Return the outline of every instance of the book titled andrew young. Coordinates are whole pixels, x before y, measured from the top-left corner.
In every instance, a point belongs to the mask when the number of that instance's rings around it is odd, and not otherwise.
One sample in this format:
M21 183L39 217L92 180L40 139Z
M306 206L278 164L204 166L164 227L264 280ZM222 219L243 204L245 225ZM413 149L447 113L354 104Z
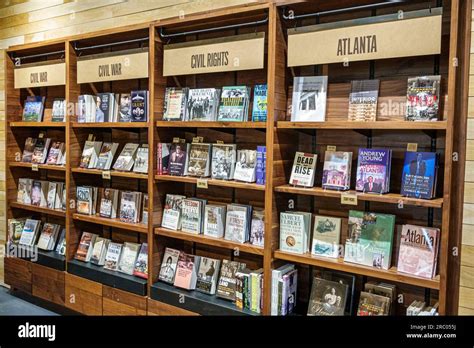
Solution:
M356 190L367 193L385 193L389 192L391 162L392 152L388 149L372 149L360 148L358 154L357 178L356 183Z
M432 152L406 152L402 176L401 195L404 196L426 199L431 199L435 196L436 192L437 168L437 161L438 157L436 153Z
M300 152L296 152L291 174L290 180L290 184L299 186L312 187L314 184L314 171L316 167L317 159L317 154L312 154Z

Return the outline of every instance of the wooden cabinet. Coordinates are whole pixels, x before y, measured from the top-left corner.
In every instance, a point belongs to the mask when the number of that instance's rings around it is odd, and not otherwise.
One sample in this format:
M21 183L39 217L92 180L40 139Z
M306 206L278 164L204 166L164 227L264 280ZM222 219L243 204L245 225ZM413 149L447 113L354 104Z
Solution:
M20 290L28 293L32 293L32 266L31 262L17 258L13 257L5 257L4 260L5 273L4 274L4 282L9 285L14 289Z
M117 289L103 285L103 315L128 315L126 316L147 315L147 302L146 297L133 294Z
M148 300L148 315L157 316L159 315L164 316L198 316L199 314L183 309L173 306L169 305L165 303L149 299Z
M32 294L35 296L48 301L64 306L65 298L65 272L32 263Z
M83 278L68 274L66 274L65 289L65 307L86 315L102 315L103 313L102 307L103 303L102 294L103 290L103 286L102 284L87 280Z

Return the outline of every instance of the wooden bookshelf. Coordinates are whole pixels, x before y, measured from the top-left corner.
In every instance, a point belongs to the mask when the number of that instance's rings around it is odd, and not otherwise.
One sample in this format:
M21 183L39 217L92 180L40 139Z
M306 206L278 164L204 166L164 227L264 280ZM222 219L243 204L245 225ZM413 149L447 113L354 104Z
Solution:
M253 190L264 191L265 189L265 185L261 185L254 183L249 183L231 180L221 180L206 178L202 178L202 179L194 177L184 176L160 175L155 175L155 181L166 181L196 184L200 181L205 181L210 186L226 187L233 188Z
M105 172L109 172L111 177L121 177L126 178L137 179L148 180L148 176L149 175L140 173L132 172L119 171L113 170L109 171L105 171L97 169L74 168L70 169L72 173L78 173L92 175L96 175L103 176Z
M369 130L373 129L390 130L446 130L447 126L447 121L420 122L398 121L369 121L365 122L345 121L306 122L301 122L279 121L277 123L277 128L288 129L358 129Z
M15 121L14 121L10 122L8 122L9 126L15 128L33 128L31 127L40 128L66 128L66 123L62 122L52 122L48 121L38 122Z
M40 213L42 214L55 216L64 217L66 216L66 212L60 209L52 209L26 204L24 204L16 202L10 202L9 205L13 208L20 209L28 211Z
M148 128L148 122L90 122L86 123L72 122L71 125L74 128Z
M36 165L38 169L43 170L66 172L66 167L64 166L55 165L43 164L39 164L37 165ZM12 168L16 167L23 168L28 168L32 169L34 165L30 163L18 162L10 162L8 166Z
M97 215L89 215L74 213L72 218L75 220L89 222L96 224L113 227L117 228L146 234L147 232L147 226L143 224L139 223L130 223L124 222L119 219L115 218L115 219L104 218Z
M266 129L266 122L214 122L192 121L156 121L156 127L175 128L247 128Z

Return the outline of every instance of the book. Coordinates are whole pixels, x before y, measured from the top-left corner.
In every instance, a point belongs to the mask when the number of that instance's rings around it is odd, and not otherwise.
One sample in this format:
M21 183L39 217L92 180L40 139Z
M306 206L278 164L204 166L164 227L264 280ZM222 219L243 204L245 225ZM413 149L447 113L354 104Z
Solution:
M221 96L219 104L219 110L217 119L218 121L233 122L238 122L247 121L248 117L248 113L249 97L250 91L247 86L224 86L221 92Z
M350 190L351 174L352 156L352 152L332 151L325 151L325 158L323 170L322 182L322 186L324 189L343 190Z
M41 122L43 117L44 105L45 101L45 97L39 96L28 96L24 103L22 120L28 122Z
M366 193L377 193L381 194L389 192L390 186L390 176L392 152L390 149L372 149L360 148L358 152L357 178L356 183L356 191L360 191Z
M295 76L293 86L291 122L325 122L326 106L328 76L305 76L303 77L296 77Z
M50 223L45 223L41 232L40 235L37 245L38 248L44 250L53 250L55 246L57 238L58 238L58 234L61 228L59 225Z
M376 121L377 109L377 105L380 81L375 79L371 80L359 80L351 81L351 91L349 97L349 102L348 121Z
M252 109L252 121L257 122L266 122L268 110L267 109L267 84L263 84L259 85L254 85L254 93Z
M196 289L197 276L197 272L200 264L201 257L184 253L180 253L178 259L176 271L176 275L174 281L174 286L185 289L190 290Z
M115 98L115 94L111 93L98 93L96 96L96 118L95 122L113 122L115 111L116 103Z
M118 143L107 142L103 142L102 146L98 155L98 157L95 168L101 170L110 170L115 154L119 145Z
M59 255L65 255L66 253L66 236L65 238L66 233L66 229L64 228L62 228L58 243L55 250Z
M219 279L217 289L217 296L228 300L235 301L236 278L235 277L236 272L245 268L247 264L234 261L230 261L225 259L222 261Z
M122 250L122 244L114 242L110 242L108 246L107 251L105 258L104 269L112 270L113 271L117 270L118 265L120 258L120 257Z
M133 275L137 276L141 278L148 279L148 244L146 243L142 243L135 264L133 272Z
M188 93L187 108L186 112L187 116L190 121L216 121L217 117L217 113L219 104L220 90L215 88L205 88L203 89L189 89Z
M390 268L395 224L395 215L356 211L350 210L348 222L348 237L345 247L344 261L385 269L386 270Z
M204 219L204 223L203 234L209 236L217 238L223 238L225 230L226 210L226 205L206 204L205 206Z
M38 232L40 227L41 221L37 220L30 219L26 219L23 228L19 242L20 245L28 246L32 246L35 244L37 237Z
M158 143L157 146L157 174L160 175L165 175L169 174L169 169L170 153L171 143Z
M179 256L181 252L178 250L166 247L164 255L162 261L159 274L159 280L168 283L173 284L175 278Z
M236 159L236 144L213 144L212 148L211 175L212 179L216 179L229 180L233 179L235 167Z
M226 223L224 239L236 242L243 243L247 242L249 237L250 221L252 207L250 206L238 204L227 204Z
M141 212L142 194L141 192L125 191L121 192L120 208L119 215L120 221L128 223L138 223L140 220Z
M40 137L36 142L32 157L31 163L38 164L44 164L47 158L48 150L51 143L51 139L50 138L46 138Z
M65 122L66 110L66 104L65 99L61 99L57 98L58 99L54 99L52 107L52 122Z
M63 142L52 142L46 161L46 164L51 165L58 165L61 163L62 155L63 157L65 151L64 147L65 143Z
M86 123L95 122L96 120L97 100L95 96L91 95L80 95L78 98L78 105L77 122L82 123Z
M236 271L235 276L236 281L235 290L235 306L239 309L250 309L251 295L250 287L251 285L250 280L250 276L251 270L247 269Z
M148 195L147 193L143 193L142 215L142 216L141 220L144 225L147 225L148 223L149 210L148 203Z
M263 268L250 272L250 292L251 290L250 299L250 310L257 313L261 312L262 297L263 277Z
M10 243L19 244L24 226L26 221L26 219L8 219L8 242Z
M115 162L113 166L113 169L120 171L130 171L132 168L134 164L136 156L136 153L138 149L139 145L134 143L127 143L123 148L120 154Z
M186 174L190 176L203 177L209 177L210 173L211 146L210 144L200 143L192 143L189 148L189 153L187 159L186 170Z
M103 217L115 219L117 215L117 211L119 194L119 190L110 188L104 188L101 195L99 210L99 215Z
M340 283L346 285L348 290L347 292L348 296L346 303L345 311L345 315L353 315L354 311L355 302L356 282L357 277L355 275L347 273L331 270L332 271L323 270L320 272L316 272L320 274L318 274L318 278L322 278L328 280Z
M57 188L58 190L58 183L56 182L49 182L48 184L47 203L47 208L50 209L55 209L56 205L55 203Z
M147 90L139 90L137 91L132 91L131 94L131 108L130 106L131 120L133 122L148 122L148 112L149 98L149 94Z
M253 150L237 150L237 159L235 167L234 175L234 179L239 181L250 182L255 182L256 178L256 163L257 151Z
M63 195L66 190L65 185L65 183L61 182L57 182L55 199L54 200L54 209L58 209L58 210L62 209L63 204L62 203Z
M170 147L170 151L168 169L170 175L183 176L185 172L187 160L187 145L184 143L172 143Z
M317 155L308 153L300 152L296 152L294 160L289 183L291 185L308 187L312 187L314 184L315 171L317 162Z
M432 76L424 76L409 78L408 79L406 113L405 121L437 121L439 116L439 104L441 81L441 75L434 75Z
M181 211L183 200L187 197L180 195L167 194L166 196L162 219L161 226L173 230L177 230L181 229Z
M385 297L389 299L389 301L386 301L385 304L384 313L389 316L394 309L394 300L396 296L396 285L373 281L370 281L364 284L364 291L368 293L373 294L379 295Z
M28 137L25 142L25 144L22 156L22 162L29 163L33 162L32 161L33 153L34 152L37 140L36 138Z
M341 228L341 219L339 218L316 215L314 223L313 238L311 250L311 253L316 256L324 256L333 258L337 258L339 255L339 248Z
M336 282L318 278L314 278L312 286L307 315L310 316L343 316L347 299L348 289L347 285Z
M405 152L405 157L402 175L401 194L403 196L425 199L431 199L435 197L436 193L437 172L438 162L438 155L434 152Z
M83 214L89 215L93 214L93 189L92 187L84 186L78 186L76 189L76 209L78 213Z
M34 180L32 185L31 198L31 204L35 206L41 206L42 186L42 185L41 181L35 180Z
M249 240L250 244L263 247L264 245L265 226L264 219L264 209L253 209L252 214L251 227L250 236Z
M266 146L257 146L257 153L256 174L256 183L259 185L265 185L266 179Z
M311 230L311 225L312 213L289 211L280 213L280 250L286 252L301 254L303 254L309 251L309 242Z
M122 93L120 95L118 119L119 122L131 122L131 94L129 93Z
M140 173L148 173L148 161L149 151L148 146L149 145L145 144L138 148L133 169L133 172Z
M390 305L390 298L383 296L371 293L365 291L361 291L357 313L357 316L373 316L388 315L387 310L386 310Z
M19 178L18 185L17 198L17 202L19 203L26 204L30 204L33 202L31 201L32 193L33 179L25 178Z
M196 199L192 198L187 198L182 200L181 209L181 231L196 234L202 234L202 228L203 224L202 217L204 216L203 211L204 213L205 200Z
M426 227L411 225L403 225L401 234L397 270L398 272L405 273L429 279L433 278L436 274L436 266L438 254L440 231L438 228Z
M96 167L100 151L102 146L102 142L100 141L87 140L84 145L79 166L80 168L91 169Z
M271 315L281 315L278 304L282 302L282 295L283 297L282 291L279 291L279 281L282 280L283 276L284 275L295 269L295 265L291 264L286 264L276 269L272 269L271 284Z
M102 266L105 264L105 258L110 240L106 238L100 237L96 237L95 241L93 245L92 252L90 260L91 263Z
M83 232L74 258L80 261L89 262L91 258L94 244L97 237L99 237L95 234L88 232Z
M207 294L214 295L216 292L218 278L220 265L220 260L215 259L206 257L201 257L201 259L197 274L196 290Z
M118 271L126 274L133 275L135 264L140 248L140 244L128 242L125 242L122 248L122 253L121 253L118 265Z
M165 90L164 108L163 115L163 120L170 121L182 121L186 120L187 102L187 98L188 88L183 88L167 87Z
M296 305L297 293L298 273L298 269L293 269L283 275L281 279L279 279L278 284L278 289L280 296L279 301L278 312L282 315L287 315L292 313Z

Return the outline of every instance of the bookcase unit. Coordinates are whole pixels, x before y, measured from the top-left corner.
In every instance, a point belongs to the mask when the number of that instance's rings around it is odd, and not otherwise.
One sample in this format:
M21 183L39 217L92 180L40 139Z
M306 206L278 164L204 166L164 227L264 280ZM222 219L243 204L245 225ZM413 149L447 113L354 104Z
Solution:
M396 313L400 315L415 298L440 303L439 314L454 314L457 295L457 259L450 251L459 243L459 229L451 214L461 203L452 157L454 140L464 116L457 113L461 94L454 60L466 53L460 47L458 34L463 8L458 0L444 1L442 3L443 11L442 51L440 55L352 62L287 68L287 29L319 23L326 23L435 7L432 1L418 1L293 20L285 18L288 11L301 15L357 5L357 1L345 1L337 6L327 2L271 2L235 7L210 14L206 13L72 37L62 40L11 47L6 55L7 218L29 216L40 217L42 221L56 221L66 226L67 253L65 259L33 262L20 258L5 258L5 282L15 288L87 315L252 315L256 313L238 309L230 302L194 291L185 291L157 281L164 250L168 246L196 255L246 262L251 269L264 268L263 315L269 315L271 307L271 271L287 262L296 263L298 270L298 313L306 310L314 269L338 270L359 276L359 281L373 279L396 283L405 301L397 305ZM347 263L340 259L329 259L286 253L279 250L279 212L291 209L308 211L317 214L345 217L350 209L396 214L397 224L409 223L439 227L441 234L438 277L428 279L397 273L395 266L387 270ZM189 142L199 135L208 143L236 143L239 149L266 145L266 185L157 174L157 144L179 137ZM265 241L263 247L165 229L160 226L166 193L206 198L209 202L250 204L265 210ZM163 121L165 87L218 88L228 85L253 85L268 83L268 122L223 122ZM52 98L61 97L76 105L79 94L107 92L128 92L133 89L149 89L149 122L115 123L78 123L75 111L68 115L65 123L48 122L22 122L22 106L27 95L47 96L45 116L50 114ZM390 147L393 151L391 193L380 195L357 193L357 206L341 204L341 192L322 189L320 169L327 146L336 146L338 150L357 152L358 147ZM163 60L165 45L200 41L221 42L236 35L256 35L265 34L264 68L259 69L164 76ZM381 79L379 105L403 102L406 98L406 78L423 74L443 76L441 120L436 122L405 122L403 109L385 116L379 108L377 122L348 122L347 116L350 81L356 79ZM73 260L83 230L89 231L117 241L148 242L148 281ZM75 209L76 189L80 184L140 191L148 194L148 224L130 224L97 216L77 214ZM106 175L100 170L79 168L83 146L91 133L99 140L120 142L118 154L126 142L149 143L149 174L111 171ZM407 198L398 194L403 155L408 143L417 142L419 150L436 151L441 154L437 198L430 200ZM288 114L288 87L292 85L294 76L329 75L326 122L291 123ZM108 57L139 51L148 51L148 78L112 79L104 82L78 83L77 63L92 57ZM15 203L19 177L61 180L66 183L68 203L64 212ZM66 85L14 89L14 73L16 58L30 56L33 63L63 60L66 66ZM28 136L37 137L40 130L50 137L66 142L67 163L64 167L40 165L35 167L17 160ZM313 189L288 186L295 150L318 154L318 170ZM396 264L398 234L395 235L392 265ZM345 236L348 221L344 218L341 241ZM21 65L31 61L23 59Z

